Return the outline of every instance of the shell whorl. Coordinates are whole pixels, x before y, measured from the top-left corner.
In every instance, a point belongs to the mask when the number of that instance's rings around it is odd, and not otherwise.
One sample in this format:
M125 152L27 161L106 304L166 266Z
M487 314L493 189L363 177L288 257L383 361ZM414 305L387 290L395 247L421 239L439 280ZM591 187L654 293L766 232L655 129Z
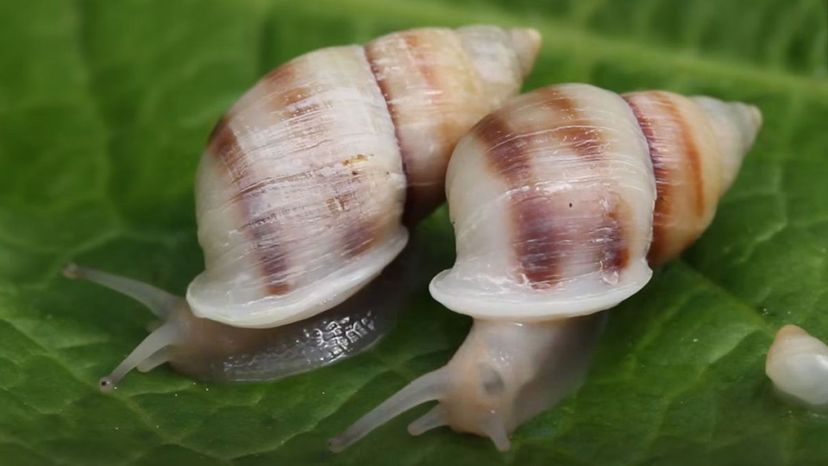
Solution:
M457 259L453 268L436 276L430 287L433 297L454 311L482 318L511 318L528 321L593 313L613 306L645 286L651 275L650 264L659 264L680 253L710 224L719 198L735 175L745 151L749 148L760 124L758 109L740 104L728 104L708 98L689 98L657 91L620 95L588 85L570 84L539 89L516 98L480 121L456 148L446 175L449 207L457 239Z
M533 29L513 29L508 31L492 26L467 26L456 30L431 28L410 30L382 37L368 43L365 48L373 72L386 100L395 127L407 180L406 216L409 224L415 222L444 201L444 183L446 167L455 144L481 117L518 92L524 76L533 65L541 37Z
M718 201L733 181L740 167L742 158L750 147L761 123L761 116L756 108L739 103L727 103L708 97L687 97L663 91L647 91L627 94L623 96L635 114L649 147L658 192L653 221L653 240L648 253L648 259L651 264L661 264L675 257L699 237L713 219Z
M455 143L467 129L496 105L518 91L528 60L533 61L538 39L531 30L506 31L496 27L478 26L458 29L419 29L386 35L363 46L330 47L305 54L268 73L230 109L214 129L198 170L196 192L199 241L205 254L205 271L190 284L186 298L195 315L240 327L267 327L301 320L339 304L379 274L405 246L408 232L401 222L404 209L416 210L420 216L442 200L443 171ZM488 43L488 54L479 52Z

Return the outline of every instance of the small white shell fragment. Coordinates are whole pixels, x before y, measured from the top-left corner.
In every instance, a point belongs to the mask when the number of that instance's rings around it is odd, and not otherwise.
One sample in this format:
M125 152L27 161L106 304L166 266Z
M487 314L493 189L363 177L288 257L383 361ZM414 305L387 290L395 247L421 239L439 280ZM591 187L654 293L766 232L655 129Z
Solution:
M820 407L828 405L828 346L796 325L785 325L778 332L768 352L765 369L768 376L779 391L811 407Z

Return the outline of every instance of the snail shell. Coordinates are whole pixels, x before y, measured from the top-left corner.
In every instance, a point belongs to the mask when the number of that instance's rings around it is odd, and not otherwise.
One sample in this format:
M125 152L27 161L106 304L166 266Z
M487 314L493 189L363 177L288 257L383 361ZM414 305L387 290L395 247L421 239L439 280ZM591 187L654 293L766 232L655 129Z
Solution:
M509 32L489 25L457 29L420 29L384 36L363 46L332 47L308 53L277 68L246 93L217 125L198 170L196 191L199 240L205 255L205 271L193 280L187 291L187 301L195 315L239 327L270 327L307 318L338 304L376 277L407 243L407 232L401 221L405 201L418 211L431 211L442 199L445 166L456 141L481 117L519 89L523 75L531 66L539 43L536 31L520 29Z
M589 85L569 84L543 88L518 97L480 121L458 144L449 164L446 182L450 213L456 236L457 257L453 268L437 275L430 284L431 296L451 310L475 317L474 325L465 342L446 366L416 380L330 442L332 449L339 451L398 413L424 401L439 400L436 408L408 429L414 434L439 425L492 438L499 450L509 449L508 432L557 401L573 383L563 388L554 381L575 380L586 370L600 320L595 313L611 308L641 289L651 277L650 264L660 264L677 255L702 233L712 220L719 199L730 186L761 124L759 109L739 103L726 103L707 97L686 97L656 90L621 95Z
M823 408L828 405L828 346L796 325L785 325L778 332L767 356L765 370L767 375L772 381L778 391L790 398L812 408Z
M269 329L310 319L345 302L379 275L409 242L403 219L404 210L409 226L442 202L445 169L455 143L476 121L519 90L524 76L531 70L541 40L533 29L503 29L492 26L470 26L457 29L425 28L389 34L366 44L325 48L302 55L273 70L241 97L215 126L197 171L196 190L198 237L205 256L205 269L187 288L186 302L143 284L88 269L70 268L68 275L94 280L146 302L166 323L153 332L102 385L109 387L139 362L152 359L153 365L169 360L177 367L193 366L171 359L204 351L187 347L197 339L191 333L209 328L219 342L222 328L241 339L236 328ZM281 358L285 352L271 350L279 343L272 336L250 338L269 342L261 357ZM323 355L307 362L307 369L330 362L335 355ZM270 378L286 374L281 368L261 372L255 378ZM328 321L326 317L302 324L307 330ZM381 335L378 329L360 341L369 343ZM193 325L193 318L206 319L216 324ZM259 367L280 368L283 364L266 364ZM293 343L293 333L280 332ZM231 370L222 378L237 379ZM245 354L256 354L247 344ZM224 359L229 351L219 351Z
M725 104L710 98L689 98L665 92L639 92L623 96L588 85L574 84L544 88L519 97L500 110L484 118L458 146L447 173L447 190L457 241L457 259L453 268L436 276L430 287L433 297L454 311L482 318L508 318L524 321L583 315L612 307L641 289L651 277L649 262L660 264L672 258L696 239L712 220L718 200L731 183L759 125L758 110L741 104Z

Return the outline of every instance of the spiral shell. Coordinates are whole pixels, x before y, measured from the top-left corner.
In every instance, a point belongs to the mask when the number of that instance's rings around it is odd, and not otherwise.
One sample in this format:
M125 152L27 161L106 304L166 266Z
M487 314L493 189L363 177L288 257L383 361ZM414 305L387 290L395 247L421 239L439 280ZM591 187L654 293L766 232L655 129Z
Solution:
M297 321L330 308L349 297L375 277L406 245L408 234L401 220L405 208L415 220L442 201L444 170L456 140L480 118L518 90L537 53L540 38L535 30L474 26L457 29L418 29L387 35L362 46L335 47L318 50L292 60L264 77L230 109L214 130L199 167L196 191L199 241L204 252L206 268L187 289L187 301L195 315L239 327L269 327Z
M660 91L633 93L622 96L584 83L547 87L518 97L482 120L458 145L447 170L447 187L450 211L457 238L457 259L453 268L436 276L430 285L432 296L452 310L481 318L507 318L528 321L588 314L615 306L645 285L652 274L648 263L663 263L689 245L710 224L719 198L734 179L742 158L755 137L761 118L757 109L738 103L725 103L706 97L687 97Z
M755 138L761 119L757 108L703 97L690 98L656 91L620 95L588 85L572 84L543 88L518 97L483 119L458 144L450 162L446 180L450 214L456 235L457 257L454 267L437 275L430 284L431 295L451 310L475 317L465 342L445 366L420 376L329 441L332 451L341 451L393 417L421 403L437 400L438 404L408 427L414 436L440 425L490 438L501 452L510 448L509 434L525 421L553 405L577 387L586 372L604 319L601 313L641 289L651 277L650 263L660 263L679 253L709 225L719 198L732 182L743 158Z

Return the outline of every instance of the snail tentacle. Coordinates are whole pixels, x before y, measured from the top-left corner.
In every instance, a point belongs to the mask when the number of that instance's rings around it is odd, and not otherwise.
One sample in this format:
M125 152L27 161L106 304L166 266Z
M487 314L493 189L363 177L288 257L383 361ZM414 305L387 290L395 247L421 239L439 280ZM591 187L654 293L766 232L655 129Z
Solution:
M149 334L116 368L107 376L100 379L100 389L104 392L108 392L116 388L117 383L129 372L134 368L145 363L154 367L165 362L163 350L169 346L174 344L181 339L181 331L176 321L171 321L161 326Z
M418 419L410 423L407 429L412 436L417 436L435 428L443 426L448 423L444 406L438 404Z
M398 392L354 423L343 433L329 440L328 444L331 451L336 452L342 451L349 446L362 438L373 430L406 411L423 403L439 399L444 390L448 380L446 370L442 368L426 374L414 380Z
M71 279L81 279L98 284L130 297L146 306L153 314L162 319L166 318L178 307L184 304L184 299L147 283L94 269L80 266L74 263L69 263L63 269L64 276Z

